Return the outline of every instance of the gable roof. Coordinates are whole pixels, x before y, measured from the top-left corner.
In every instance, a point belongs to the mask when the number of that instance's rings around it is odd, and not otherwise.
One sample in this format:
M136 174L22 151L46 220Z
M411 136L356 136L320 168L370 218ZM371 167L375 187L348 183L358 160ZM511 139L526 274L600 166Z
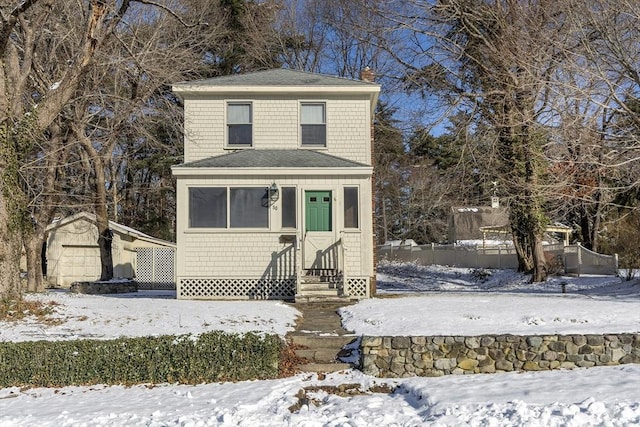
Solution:
M175 247L175 243L171 242L148 235L130 227L109 220L109 228L122 234L131 236L137 239L142 240L166 246ZM54 230L63 226L79 220L84 220L94 224L96 224L96 215L92 213L82 211L70 216L57 220L48 225L46 229L48 232Z
M239 170L241 174L248 169L258 170L264 172L265 169L277 169L289 171L304 169L322 169L326 171L330 169L349 170L360 173L371 170L371 166L313 150L301 149L266 149L264 150L242 150L178 165L171 167L175 174L191 169L230 169Z

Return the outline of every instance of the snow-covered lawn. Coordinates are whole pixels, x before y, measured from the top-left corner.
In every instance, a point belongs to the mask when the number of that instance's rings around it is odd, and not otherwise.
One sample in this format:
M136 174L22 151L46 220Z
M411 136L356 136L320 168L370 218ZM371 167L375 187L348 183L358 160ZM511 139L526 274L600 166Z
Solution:
M175 300L175 291L141 291L137 293L90 296L92 295L76 294L58 290L36 295L28 295L29 299L38 300L45 303L54 302L59 305L54 306L55 313L50 317L64 321L57 325L49 325L41 323L32 318L18 323L0 323L0 341L55 340L87 338L98 339L155 335L177 334L197 334L209 331L218 330L233 333L244 333L253 331L284 336L288 331L293 330L298 311L290 305L276 301L238 301L232 302Z
M412 264L381 264L378 279L381 298L365 300L356 305L342 308L343 326L361 335L381 335L400 336L423 335L466 335L499 334L541 335L548 334L632 333L640 331L640 281L624 282L619 278L610 276L597 276L553 278L542 284L530 284L527 277L512 271L476 271L467 269L436 266L423 267Z
M451 426L455 425L530 426L640 425L640 364L565 371L492 374L394 380L369 377L353 370L320 378L309 373L277 380L190 386L173 385L122 387L67 387L60 389L0 389L0 426L326 426ZM543 285L529 285L525 277L509 271L482 272L441 267L421 267L409 264L383 264L377 279L382 298L364 301L342 310L344 324L357 333L382 335L515 333L522 334L640 332L640 284L609 277L556 278ZM13 324L0 322L0 341L47 339L104 338L139 335L197 333L216 329L232 332L256 331L283 335L293 327L297 313L293 306L278 302L176 301L169 292L150 292L113 296L72 295L58 291L31 297L60 303L56 316L65 321L59 325L38 324L32 320ZM358 384L359 394L331 393L332 386ZM306 399L301 402L297 396L301 389L307 389ZM392 388L394 393L377 392Z

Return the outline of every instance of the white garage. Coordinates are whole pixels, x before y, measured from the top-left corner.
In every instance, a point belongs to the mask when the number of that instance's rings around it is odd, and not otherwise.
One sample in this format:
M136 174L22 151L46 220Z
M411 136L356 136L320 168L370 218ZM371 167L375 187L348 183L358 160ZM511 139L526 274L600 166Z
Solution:
M48 226L48 234L46 252L46 281L49 287L69 288L72 282L97 280L100 276L101 268L98 240L98 231L94 214L82 212L57 221ZM114 278L129 278L138 280L140 288L175 288L175 244L164 240L158 239L126 226L110 221L109 226L113 233L112 251L114 267Z

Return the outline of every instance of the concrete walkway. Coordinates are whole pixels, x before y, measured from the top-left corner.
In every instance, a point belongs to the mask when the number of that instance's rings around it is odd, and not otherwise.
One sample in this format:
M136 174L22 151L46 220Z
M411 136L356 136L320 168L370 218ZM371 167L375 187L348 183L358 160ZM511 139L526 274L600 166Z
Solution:
M337 309L349 304L349 302L315 302L311 303L296 303L292 305L303 314L298 320L295 330L285 336L290 342L304 348L295 351L298 356L307 359L308 363L298 366L301 371L314 372L332 372L352 368L351 364L338 360L339 356L348 358L348 351L343 351L343 347L353 341L356 337L353 333L342 328L340 317L337 313Z

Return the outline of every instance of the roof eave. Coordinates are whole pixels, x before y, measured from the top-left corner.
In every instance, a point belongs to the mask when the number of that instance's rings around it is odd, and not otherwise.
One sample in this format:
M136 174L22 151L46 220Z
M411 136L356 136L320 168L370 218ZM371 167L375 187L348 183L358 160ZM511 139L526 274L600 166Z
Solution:
M373 116L380 92L380 86L376 84L357 86L279 86L275 85L271 86L224 86L194 85L186 83L172 86L172 90L183 102L186 95L237 95L265 94L300 93L316 95L320 94L329 95L342 95L347 94L364 95L368 95L370 99L371 115Z
M261 168L243 167L245 168L217 167L185 167L177 165L171 168L173 176L217 176L221 175L228 176L256 176L273 175L288 176L311 175L338 176L342 175L361 176L370 176L373 172L373 167L367 166L343 167L334 168L318 167L299 168L281 167Z
M307 93L338 93L342 94L346 93L365 94L380 93L380 85L330 86L305 86L301 85L289 86L272 85L256 86L252 85L242 86L221 86L199 85L186 84L172 85L172 91L176 93L185 94L218 94L241 93L281 93L285 92L298 93L302 92Z

